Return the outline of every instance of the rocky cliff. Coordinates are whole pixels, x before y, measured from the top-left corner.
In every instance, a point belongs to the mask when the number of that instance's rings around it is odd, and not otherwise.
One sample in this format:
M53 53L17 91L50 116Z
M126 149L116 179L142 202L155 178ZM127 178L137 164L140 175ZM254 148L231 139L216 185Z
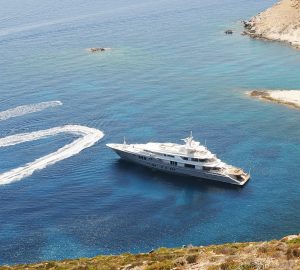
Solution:
M281 0L273 6L259 14L255 16L248 21L244 21L245 29L245 33L254 38L259 38L277 41L287 42L296 48L300 48L300 0Z

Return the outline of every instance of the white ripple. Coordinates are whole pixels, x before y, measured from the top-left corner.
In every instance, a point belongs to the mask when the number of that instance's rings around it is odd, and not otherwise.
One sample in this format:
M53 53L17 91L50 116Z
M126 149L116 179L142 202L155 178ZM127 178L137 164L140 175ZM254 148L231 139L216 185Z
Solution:
M22 116L27 114L41 111L46 109L50 107L54 107L62 105L62 102L60 101L47 101L49 102L44 102L19 106L15 108L0 112L0 121L7 120L11 118Z
M62 24L78 20L86 18L90 18L88 17L94 15L92 14L88 15L84 15L73 17L68 18L64 19L60 19L51 21L47 21L30 24L13 27L8 28L0 30L0 37L5 36L12 34L28 31L35 29L42 28L42 27L55 25Z

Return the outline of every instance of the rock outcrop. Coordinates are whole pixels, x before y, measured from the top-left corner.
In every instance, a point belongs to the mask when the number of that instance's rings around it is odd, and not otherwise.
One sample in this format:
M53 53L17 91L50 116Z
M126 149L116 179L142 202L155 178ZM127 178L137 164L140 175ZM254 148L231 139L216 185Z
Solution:
M223 32L228 35L234 34L232 33L234 32L230 29L227 30Z
M300 109L300 90L255 90L247 93L252 97L258 98L277 103L289 106L295 108Z
M258 38L276 41L288 42L293 46L300 49L300 0L281 0L273 6L255 16L248 21L243 21L245 29L244 33L254 38Z

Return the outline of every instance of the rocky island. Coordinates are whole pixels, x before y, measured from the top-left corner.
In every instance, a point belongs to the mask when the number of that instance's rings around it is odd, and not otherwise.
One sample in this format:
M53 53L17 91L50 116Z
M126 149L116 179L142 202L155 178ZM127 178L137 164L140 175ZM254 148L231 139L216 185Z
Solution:
M214 245L204 247L184 246L180 248L162 248L148 252L150 253L111 255L105 256L103 255L92 258L86 258L57 261L51 261L33 264L10 266L1 266L0 270L10 270L25 269L30 270L37 269L41 270L45 269L56 270L62 269L83 270L166 270L174 269L181 270L257 270L300 270L300 235L291 235L278 240L266 242L231 243L232 244Z
M275 41L279 41L286 42L290 44L296 48L300 48L300 0L281 0L273 6L255 16L248 21L244 21L245 30L244 33L254 38L258 38L270 40Z
M253 97L273 102L293 107L294 108L300 109L300 90L256 90L246 93L248 94L252 97Z

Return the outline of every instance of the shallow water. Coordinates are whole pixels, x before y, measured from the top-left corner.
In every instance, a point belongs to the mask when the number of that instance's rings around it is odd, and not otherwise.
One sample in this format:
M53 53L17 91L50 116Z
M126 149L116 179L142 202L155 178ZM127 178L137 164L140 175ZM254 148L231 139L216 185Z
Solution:
M0 137L35 131L71 124L97 128L105 133L105 137L93 146L70 158L59 162L15 183L0 186L0 264L6 264L126 252L141 252L162 246L172 247L190 243L197 245L238 241L265 240L299 232L300 214L299 209L300 168L298 164L300 153L299 110L248 98L243 92L256 88L298 89L299 85L300 53L286 45L255 40L239 35L242 30L239 21L261 11L276 1L221 1L188 1L150 0L145 2L118 0L111 3L103 1L42 1L30 0L25 3L15 0L1 3L0 18L0 112L22 105L57 100L64 105L0 121ZM154 172L119 160L115 154L105 147L105 142L122 142L124 134L129 142L168 141L176 142L187 135L191 129L197 139L204 143L224 161L251 171L252 179L245 187L240 188ZM52 152L73 141L76 137L64 134L0 149L0 174ZM90 54L84 49L98 46L114 48L104 53ZM231 27L235 34L227 37L222 31Z

